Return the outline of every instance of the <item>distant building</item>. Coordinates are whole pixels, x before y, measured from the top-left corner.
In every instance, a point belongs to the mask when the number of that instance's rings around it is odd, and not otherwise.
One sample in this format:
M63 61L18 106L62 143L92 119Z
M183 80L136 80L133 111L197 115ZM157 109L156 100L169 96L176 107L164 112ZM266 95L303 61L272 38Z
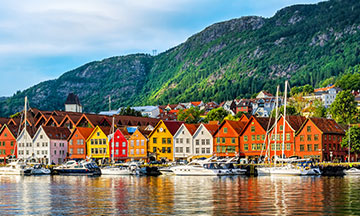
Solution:
M312 100L316 99L320 99L323 103L324 107L328 108L334 101L336 97L337 93L338 93L343 90L342 89L337 87L334 86L336 85L330 85L332 86L327 86L329 87L315 89L313 94L306 96L303 97L306 99Z
M77 112L81 113L82 111L82 104L81 106L80 101L78 97L78 96L73 93L69 93L69 94L65 102L65 111L68 112Z

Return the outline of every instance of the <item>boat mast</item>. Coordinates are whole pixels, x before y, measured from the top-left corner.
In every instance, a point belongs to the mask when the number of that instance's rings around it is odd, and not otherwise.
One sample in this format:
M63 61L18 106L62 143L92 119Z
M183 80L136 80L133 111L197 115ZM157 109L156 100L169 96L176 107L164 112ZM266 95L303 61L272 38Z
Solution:
M351 162L350 145L351 145L350 138L351 126L349 121L349 129L348 144L348 162Z
M284 100L284 109L283 124L283 128L282 145L282 158L283 160L284 158L285 138L285 129L286 117L286 113L287 97L287 86L288 82L286 79L285 83ZM283 161L282 159L282 164L283 162Z
M24 142L24 146L26 146L27 136L26 137L27 133L27 126L26 128L27 122L27 96L25 96L25 100L24 111L24 136L25 140ZM26 152L25 150L24 153ZM20 125L21 127L21 124ZM25 159L25 156L24 157Z
M111 148L112 146L111 155L111 161L113 164L114 160L114 140L115 136L114 131L114 120L115 122L114 117L113 115L112 122L112 126L111 128L112 132L111 130L113 137L112 136Z
M277 127L278 111L278 97L279 89L279 85L277 86L276 99L276 103L275 114L276 112L275 119L275 141L274 156L274 166L276 166L277 158L276 160L277 156L277 152L276 154L277 146Z

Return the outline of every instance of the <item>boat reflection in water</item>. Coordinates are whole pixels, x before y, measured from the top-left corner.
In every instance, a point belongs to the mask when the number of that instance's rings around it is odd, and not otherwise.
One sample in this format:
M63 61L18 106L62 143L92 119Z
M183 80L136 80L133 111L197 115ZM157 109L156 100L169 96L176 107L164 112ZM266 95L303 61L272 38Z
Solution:
M103 176L99 177L73 176L59 176L0 176L0 199L1 213L5 215L14 214L35 215L61 214L78 215L102 215L106 214L117 215L193 215L248 215L252 214L281 215L303 214L308 215L327 215L331 214L348 215L357 215L360 210L360 177L332 178L328 177L274 176L263 176L256 178L240 176L161 176L157 177L123 176Z

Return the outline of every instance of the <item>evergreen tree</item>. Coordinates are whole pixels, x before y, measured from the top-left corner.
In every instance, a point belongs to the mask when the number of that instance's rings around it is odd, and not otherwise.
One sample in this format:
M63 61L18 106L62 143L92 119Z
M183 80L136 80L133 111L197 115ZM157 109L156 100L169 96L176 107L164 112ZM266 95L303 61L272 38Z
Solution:
M333 119L335 119L338 123L342 123L346 124L350 123L354 120L357 113L355 98L351 93L350 90L346 90L348 91L342 91L338 93L334 101L331 105L330 110L330 115L331 113Z

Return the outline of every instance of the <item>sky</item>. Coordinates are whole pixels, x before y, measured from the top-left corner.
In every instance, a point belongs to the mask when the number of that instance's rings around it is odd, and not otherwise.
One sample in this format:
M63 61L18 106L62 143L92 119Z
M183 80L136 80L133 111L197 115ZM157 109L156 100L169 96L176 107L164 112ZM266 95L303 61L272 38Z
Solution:
M55 79L65 72L76 68L86 63L110 57L138 53L147 53L152 54L152 49L160 53L186 41L187 38L214 23L244 16L255 15L265 17L271 17L281 8L296 4L307 4L320 2L317 0L164 0L30 0L12 0L10 1L2 1L0 5L0 96L12 96L16 91L25 89L46 80Z

